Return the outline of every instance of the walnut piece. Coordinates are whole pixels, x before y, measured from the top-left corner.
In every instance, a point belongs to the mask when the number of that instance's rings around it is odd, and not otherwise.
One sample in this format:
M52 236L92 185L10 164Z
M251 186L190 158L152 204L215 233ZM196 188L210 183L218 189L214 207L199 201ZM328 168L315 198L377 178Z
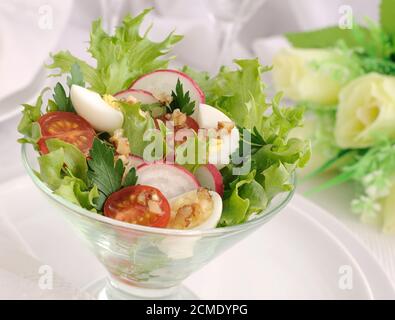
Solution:
M190 229L195 227L207 220L212 213L214 206L212 198L207 189L201 187L200 189L192 191L177 199L171 203L171 218L169 223L168 228L179 229Z
M182 113L179 109L175 109L172 114L172 119L174 123L174 126L182 127L185 125L187 118L186 114Z
M117 154L125 156L128 156L130 153L130 149L129 142L127 138L123 136L123 129L118 129L114 131L113 135L110 139L110 143L111 142L115 145Z
M235 126L233 122L225 121L219 121L217 125L217 129L222 133L225 133L230 134L232 130L233 130Z

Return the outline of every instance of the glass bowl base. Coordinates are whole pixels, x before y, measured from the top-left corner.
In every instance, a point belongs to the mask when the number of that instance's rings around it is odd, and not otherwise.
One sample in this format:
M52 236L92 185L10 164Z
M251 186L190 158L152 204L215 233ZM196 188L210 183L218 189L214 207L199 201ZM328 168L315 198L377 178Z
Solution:
M90 296L99 300L155 300L159 299L164 300L199 300L199 297L186 287L182 285L178 287L174 288L166 289L149 289L133 288L133 293L125 291L115 287L108 278L103 278L93 282L85 287L84 291L88 293Z

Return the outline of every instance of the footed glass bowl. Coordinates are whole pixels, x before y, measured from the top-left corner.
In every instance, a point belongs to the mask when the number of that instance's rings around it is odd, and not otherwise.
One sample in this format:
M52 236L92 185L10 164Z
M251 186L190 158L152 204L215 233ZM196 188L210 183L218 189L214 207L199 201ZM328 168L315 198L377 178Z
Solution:
M61 213L82 236L85 241L108 272L108 278L92 285L88 288L96 297L104 299L144 299L155 298L174 299L181 298L185 299L196 298L191 292L181 286L182 281L227 249L267 222L283 209L292 197L293 192L284 193L277 196L266 210L245 223L235 226L205 230L178 230L148 227L121 222L84 209L54 194L35 174L38 169L37 152L29 145L23 144L22 149L22 160L29 175L33 181L53 205L53 211Z

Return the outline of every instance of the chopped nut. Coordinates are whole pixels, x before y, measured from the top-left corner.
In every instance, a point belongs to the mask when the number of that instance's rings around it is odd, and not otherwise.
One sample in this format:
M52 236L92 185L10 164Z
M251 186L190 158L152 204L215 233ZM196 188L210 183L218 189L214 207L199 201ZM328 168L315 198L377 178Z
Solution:
M150 195L150 199L156 201L160 201L160 199L158 195L159 194L153 193Z
M225 132L227 132L229 135L235 126L233 122L219 121L217 125L218 131Z
M137 203L141 205L146 205L146 194L145 192L141 192L137 197Z
M179 109L175 109L177 110L174 110L172 115L172 119L174 123L174 126L184 126L186 122L187 118L186 114L182 113Z
M155 214L160 214L162 213L162 209L161 209L158 201L150 200L148 200L148 205L149 211Z
M212 213L214 205L212 198L208 190L204 188L199 189L188 193L183 197L178 199L171 203L171 219L168 227L178 229L190 229L195 227L199 225L203 222L207 220Z
M128 156L130 153L130 149L129 142L127 138L123 136L123 129L119 129L115 130L113 135L110 139L110 143L111 141L116 147L116 152L120 155Z
M181 226L188 228L191 224L193 217L196 216L197 210L195 210L196 208L194 204L190 205L185 205L177 210L177 215L175 220L175 224Z
M178 209L177 213L182 215L186 217L192 214L193 213L193 209L192 205L186 205L182 206L182 207Z
M161 104L165 105L169 105L172 101L173 100L171 96L171 95L164 93L162 93L155 96L155 97Z

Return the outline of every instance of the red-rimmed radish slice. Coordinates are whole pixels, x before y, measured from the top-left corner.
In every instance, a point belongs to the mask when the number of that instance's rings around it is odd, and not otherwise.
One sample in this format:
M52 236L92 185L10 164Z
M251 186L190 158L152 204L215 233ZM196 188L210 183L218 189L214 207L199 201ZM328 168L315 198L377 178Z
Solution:
M195 172L195 176L201 185L201 186L213 191L217 192L220 196L223 196L224 188L222 175L216 167L215 165L211 164L208 164L200 166L199 167Z
M154 163L141 165L137 168L138 184L151 186L158 189L169 199L196 189L200 187L200 184L193 174L181 166L174 164L168 164L160 162L156 162Z
M196 107L198 107L199 103L205 103L205 96L203 92L199 87L197 83L190 77L184 73L176 70L166 69L161 69L144 75L139 78L131 85L131 89L145 90L152 93L156 98L160 100L168 96L171 96L171 92L175 90L178 78L182 84L184 92L188 91L192 101L196 101Z
M115 98L122 100L122 99L127 100L128 97L131 96L138 100L140 103L145 104L151 104L160 102L153 96L153 94L145 90L137 89L128 89L115 94Z

